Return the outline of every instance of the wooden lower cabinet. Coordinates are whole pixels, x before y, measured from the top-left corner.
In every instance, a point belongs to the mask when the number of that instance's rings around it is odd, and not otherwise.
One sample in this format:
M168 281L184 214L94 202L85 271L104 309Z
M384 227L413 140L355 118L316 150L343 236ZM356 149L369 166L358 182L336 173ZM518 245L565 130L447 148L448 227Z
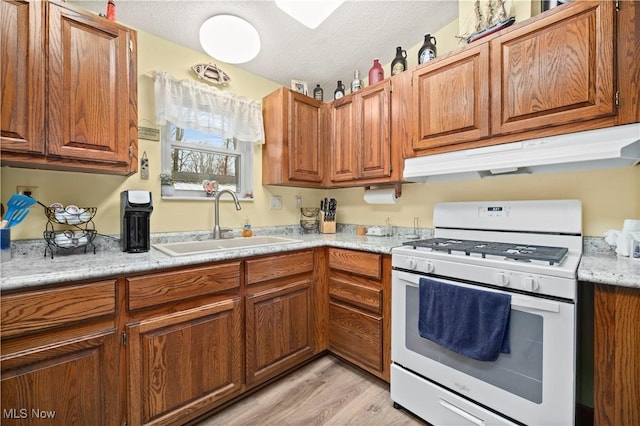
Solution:
M328 311L328 346L330 351L388 382L390 378L390 299L391 256L350 250L329 248L328 253L329 306Z
M594 426L630 426L639 425L640 419L640 289L603 285L596 285L594 295L594 367Z
M2 292L0 315L1 319L2 424L122 425L163 424L179 425L193 421L245 392L286 372L328 349L347 360L388 381L390 356L390 256L351 250L317 248L280 254L191 266L99 281L65 284L49 289Z
M1 362L1 395L2 425L41 425L45 424L66 425L113 425L123 423L120 399L122 391L118 377L120 340L116 327L116 279L101 282L70 286L59 289L29 291L16 294L2 295L1 304L2 329Z
M129 420L132 425L147 424L178 424L205 412L218 402L236 395L243 389L243 346L241 302L239 296L232 296L209 304L144 320L127 328L128 341L129 411Z
M308 359L317 352L314 340L314 324L316 317L313 307L314 289L316 280L314 276L314 251L304 251L298 253L273 256L247 261L246 330L246 380L248 385L264 382Z

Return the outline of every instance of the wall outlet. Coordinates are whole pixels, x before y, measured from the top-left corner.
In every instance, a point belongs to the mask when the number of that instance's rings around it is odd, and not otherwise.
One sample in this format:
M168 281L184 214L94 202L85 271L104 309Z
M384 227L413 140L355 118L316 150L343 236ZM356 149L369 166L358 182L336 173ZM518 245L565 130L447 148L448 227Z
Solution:
M300 209L302 206L302 196L300 195L296 195L295 198L295 205L296 209Z
M146 157L142 157L140 161L140 175L141 179L145 179L145 180L149 179L149 159Z
M282 210L282 197L280 196L271 196L270 209L273 210Z
M16 192L19 194L25 195L34 198L35 200L39 200L38 187L34 186L17 186ZM32 207L36 206L36 204L34 204L30 207Z

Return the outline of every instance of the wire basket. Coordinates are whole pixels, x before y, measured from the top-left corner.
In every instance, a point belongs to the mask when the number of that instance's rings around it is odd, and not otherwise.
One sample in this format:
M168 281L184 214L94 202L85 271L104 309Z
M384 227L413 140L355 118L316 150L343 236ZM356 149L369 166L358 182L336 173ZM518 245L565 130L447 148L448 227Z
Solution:
M45 207L45 213L48 219L53 223L69 225L76 225L88 223L93 219L97 211L97 207L74 207L69 206L65 209L60 207Z
M304 233L311 233L317 231L318 227L319 219L319 215L320 209L316 208L302 207L300 210L300 225Z

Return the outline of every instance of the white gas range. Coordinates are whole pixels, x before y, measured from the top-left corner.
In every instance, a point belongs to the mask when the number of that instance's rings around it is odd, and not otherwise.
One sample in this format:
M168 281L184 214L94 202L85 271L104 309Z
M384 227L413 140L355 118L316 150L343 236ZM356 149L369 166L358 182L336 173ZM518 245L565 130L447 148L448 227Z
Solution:
M577 270L582 252L581 202L575 200L444 203L436 205L434 212L434 239L409 242L392 250L393 277L392 282L392 357L391 394L393 401L436 425L485 424L527 424L562 425L573 424L575 400L575 324L577 292ZM485 293L509 295L510 315L507 332L511 345L510 353L501 355L494 361L475 360L423 337L418 325L422 315L420 302L422 279L460 289L480 290Z

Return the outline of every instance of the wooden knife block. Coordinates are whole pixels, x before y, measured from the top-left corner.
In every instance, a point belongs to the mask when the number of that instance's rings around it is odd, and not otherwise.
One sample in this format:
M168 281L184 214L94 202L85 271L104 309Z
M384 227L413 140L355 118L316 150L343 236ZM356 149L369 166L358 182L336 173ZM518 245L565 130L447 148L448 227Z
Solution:
M320 233L327 234L335 234L336 232L336 224L335 220L333 221L326 221L325 218L325 212L320 211L319 224L319 229Z

